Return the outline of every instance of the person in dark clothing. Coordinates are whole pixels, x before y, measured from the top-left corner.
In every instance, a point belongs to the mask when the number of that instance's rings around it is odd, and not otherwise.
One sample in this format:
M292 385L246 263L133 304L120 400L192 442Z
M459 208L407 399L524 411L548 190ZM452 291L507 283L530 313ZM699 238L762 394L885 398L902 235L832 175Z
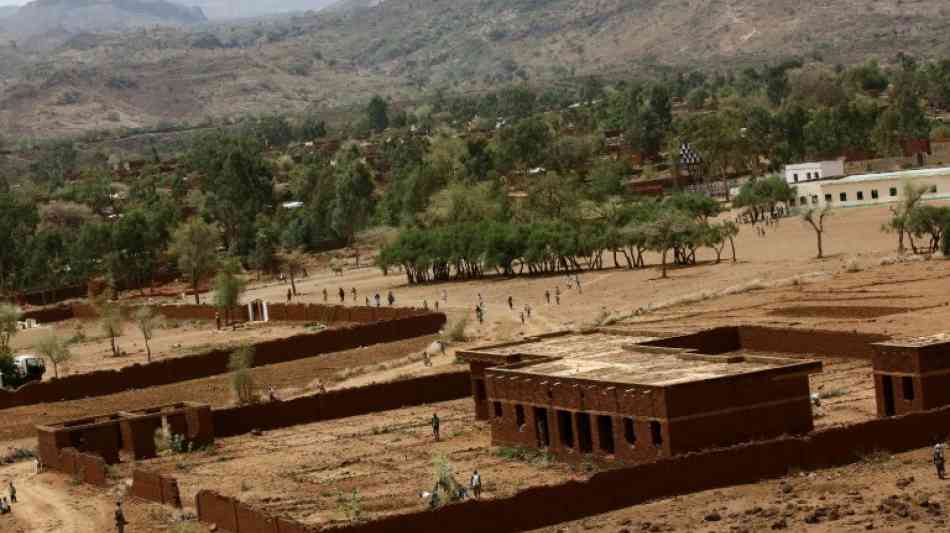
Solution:
M935 466L937 473L939 479L944 479L945 475L944 444L938 442L933 449L933 462Z
M341 287L338 292L341 304L345 303L345 292L343 288Z
M117 533L124 533L124 528L128 523L125 518L121 505L121 502L117 502L116 509L114 514Z
M381 303L381 298L379 293L376 293L374 297L376 307L380 307Z
M480 325L481 324L482 324L484 320L484 317L483 312L481 307L477 306L476 305L475 311L477 319Z
M551 302L551 295L549 290L546 290L545 293L545 299L547 304L550 304Z
M431 422L433 433L434 439L436 442L440 441L440 420L438 416L434 412Z
M357 301L357 295L358 297L357 290L354 286L352 289L351 287L351 296L354 303Z
M287 302L288 304L291 303L292 299L292 290L289 288L288 287L287 294Z
M10 503L16 503L17 501L17 494L16 489L12 481L9 482Z
M221 317L219 312L216 312L215 315L216 326L217 330L221 330Z
M323 295L323 301L326 303L328 300L328 292L326 288L325 287L322 291Z
M508 299L508 304L510 309L513 310L513 297L509 296Z
M388 302L390 306L393 306L395 303L395 297L392 291L389 291L388 296Z

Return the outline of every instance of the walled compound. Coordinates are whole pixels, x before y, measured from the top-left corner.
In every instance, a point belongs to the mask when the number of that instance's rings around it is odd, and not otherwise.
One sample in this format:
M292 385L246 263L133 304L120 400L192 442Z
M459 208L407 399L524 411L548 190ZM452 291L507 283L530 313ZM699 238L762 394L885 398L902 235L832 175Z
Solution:
M545 449L552 454L568 458L591 455L601 459L633 463L720 446L790 434L802 434L813 430L808 375L822 371L822 363L813 360L785 358L745 351L723 355L703 355L692 349L643 345L656 338L597 332L584 334L563 334L530 340L523 343L477 349L461 355L471 366L477 418L491 420L492 445Z
M137 460L148 459L156 456L155 433L160 428L165 428L170 435L178 435L187 444L197 447L208 445L214 441L213 417L210 407L204 404L184 402L175 404L136 411L124 412L63 422L55 425L37 426L38 450L40 460L49 467L60 469L61 451L67 448L99 456L108 464L120 463L120 451Z
M929 410L950 405L950 335L945 334L914 339L886 341L874 344L874 352L873 364L878 416L884 417Z

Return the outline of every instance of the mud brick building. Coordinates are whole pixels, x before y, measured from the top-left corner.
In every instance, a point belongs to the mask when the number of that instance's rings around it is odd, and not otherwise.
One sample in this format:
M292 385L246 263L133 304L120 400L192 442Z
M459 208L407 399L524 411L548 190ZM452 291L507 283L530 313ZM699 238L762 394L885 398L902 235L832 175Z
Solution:
M928 410L950 405L950 335L935 336L908 340L893 340L874 344L873 366L878 416L886 417Z
M762 355L746 351L722 355L703 355L689 349L648 346L640 344L654 339L599 332L588 334L562 334L533 339L522 343L487 347L460 354L471 366L477 418L491 420L492 445L545 449L557 456L568 459L590 456L609 461L635 463L678 454L786 434L803 434L813 429L808 375L821 370L821 362Z
M185 442L197 447L214 442L214 424L211 410L208 405L190 402L176 404L135 411L123 412L48 425L37 426L38 450L41 462L58 469L62 450L69 448L101 457L107 465L119 463L123 453L136 460L152 458L156 456L155 432L160 428L166 428L170 434L182 436Z

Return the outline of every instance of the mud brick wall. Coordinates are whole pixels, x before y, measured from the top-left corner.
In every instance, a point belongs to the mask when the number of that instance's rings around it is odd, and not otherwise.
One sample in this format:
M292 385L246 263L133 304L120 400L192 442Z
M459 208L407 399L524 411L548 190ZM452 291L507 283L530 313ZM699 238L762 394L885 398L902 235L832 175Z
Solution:
M874 353L873 343L885 341L890 337L884 335L800 329L783 329L754 326L741 326L738 331L742 348L755 351L802 354L869 360L873 359Z
M140 389L206 377L227 372L227 365L231 350L214 350L197 355L161 360L143 365L134 365L118 370L105 370L27 384L14 391L0 390L0 409L107 395L134 389ZM445 325L446 317L440 313L428 313L386 321L348 326L259 343L255 345L255 367L312 357L323 354L377 344L390 342L437 333Z
M107 478L106 465L102 458L91 454L81 453L73 448L65 448L59 451L59 459L55 466L47 463L48 467L64 473L82 482L101 487L107 486Z
M133 470L133 481L131 490L132 496L145 500L161 504L169 505L176 508L182 508L178 484L176 479L170 477L162 476L157 473L139 469Z
M216 438L229 437L247 433L255 429L268 430L389 410L459 399L470 395L469 372L456 372L449 374L444 374L328 392L290 400L214 410L213 421Z
M631 467L598 473L586 482L572 481L553 486L532 488L507 498L467 502L447 506L435 511L422 511L326 530L338 533L390 533L396 531L410 531L414 533L443 533L449 523L453 533L510 533L541 528L667 497L784 477L791 468L814 469L844 465L859 461L864 454L877 450L884 450L895 453L928 446L932 443L934 428L950 428L950 407L937 410L823 430L804 437L788 437L667 458ZM248 511L239 514L237 501L203 490L198 496L199 520L216 524L221 531L238 532L259 531L285 533L311 532L319 529L296 525L296 529L250 529L250 523L238 521L237 516L248 516ZM277 526L294 524L285 520L275 519ZM571 502L570 505L552 505L552 502ZM252 511L265 516L264 511Z
M884 335L818 330L775 328L760 326L737 326L716 328L687 335L647 342L643 345L676 348L691 348L703 354L716 355L746 349L744 350L790 354L800 354L870 360L874 357L873 343L881 342L890 338Z

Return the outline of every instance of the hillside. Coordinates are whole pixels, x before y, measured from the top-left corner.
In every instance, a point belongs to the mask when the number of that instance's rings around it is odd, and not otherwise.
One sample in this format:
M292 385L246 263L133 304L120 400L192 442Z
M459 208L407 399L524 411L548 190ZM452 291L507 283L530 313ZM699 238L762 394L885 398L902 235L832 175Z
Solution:
M724 69L800 56L844 64L876 56L890 62L900 50L924 58L950 55L950 43L943 36L950 9L943 0L896 3L890 0L835 0L804 4L787 0L390 0L346 0L323 12L273 19L206 26L196 30L150 28L123 34L98 35L61 31L54 51L0 48L0 126L11 132L32 135L79 132L93 128L149 126L164 120L199 122L207 116L222 117L251 112L284 112L314 106L328 109L366 101L374 91L400 100L417 97L440 86L462 91L477 91L512 82L543 84L589 74L612 76L654 76L673 68ZM111 0L111 5L144 0ZM41 0L45 4L59 4L66 0Z
M319 10L334 2L334 0L190 0L188 4L201 8L210 20L221 20L267 16L273 16L278 14L287 13L303 12L311 10Z
M42 35L48 32L72 32L83 31L92 32L118 30L150 25L189 25L206 22L206 18L200 8L189 7L163 0L35 0L19 8L15 13L3 20L3 27L10 34L19 38Z

